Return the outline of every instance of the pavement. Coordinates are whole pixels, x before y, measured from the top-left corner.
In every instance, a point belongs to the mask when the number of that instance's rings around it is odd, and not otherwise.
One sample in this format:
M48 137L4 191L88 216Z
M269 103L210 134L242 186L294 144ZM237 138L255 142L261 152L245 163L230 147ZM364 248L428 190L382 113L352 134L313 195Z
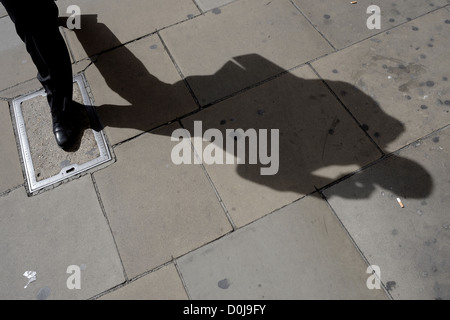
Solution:
M103 126L112 160L35 194L30 194L11 101L41 89L34 67L3 8L0 17L0 299L13 300L147 299L152 300L225 300L378 299L411 300L450 299L450 67L450 0L361 0L357 1L247 0L57 0L61 16L69 17L75 4L81 11L81 29L61 28L72 57L74 74L86 78L86 89ZM367 8L376 4L381 10L379 16ZM24 276L25 271L36 272L35 279ZM246 148L238 149L241 142L249 142Z

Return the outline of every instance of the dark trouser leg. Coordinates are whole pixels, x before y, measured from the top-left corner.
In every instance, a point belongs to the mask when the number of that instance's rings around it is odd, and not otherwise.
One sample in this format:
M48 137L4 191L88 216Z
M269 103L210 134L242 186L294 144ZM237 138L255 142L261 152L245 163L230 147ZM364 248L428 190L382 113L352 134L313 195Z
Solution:
M73 89L73 78L70 57L64 40L59 30L58 21L58 8L53 0L34 0L30 1L16 0L0 0L5 7L16 28L17 33L24 42L29 53L38 71L38 78L47 92L47 98L51 109L53 124L53 131L58 145L65 150L69 150L73 145L80 130L78 121L75 116L72 99Z
M38 78L47 92L50 105L52 109L56 108L63 110L70 105L72 99L73 85L73 78L70 57L65 43L60 33L58 25L58 8L53 0L35 0L31 1L9 0L0 0L5 7L16 28L17 33L24 42L29 53L38 71Z

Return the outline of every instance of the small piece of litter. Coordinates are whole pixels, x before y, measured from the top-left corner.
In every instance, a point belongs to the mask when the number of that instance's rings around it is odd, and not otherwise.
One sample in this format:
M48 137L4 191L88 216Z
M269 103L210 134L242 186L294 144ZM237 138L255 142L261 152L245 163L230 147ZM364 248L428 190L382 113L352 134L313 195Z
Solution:
M357 4L357 1L351 1L351 4Z
M397 198L397 201L401 207L402 208L404 208L404 204L402 202L400 198Z
M30 283L36 281L36 272L34 271L27 271L22 275L29 279L28 282L24 288L27 288Z

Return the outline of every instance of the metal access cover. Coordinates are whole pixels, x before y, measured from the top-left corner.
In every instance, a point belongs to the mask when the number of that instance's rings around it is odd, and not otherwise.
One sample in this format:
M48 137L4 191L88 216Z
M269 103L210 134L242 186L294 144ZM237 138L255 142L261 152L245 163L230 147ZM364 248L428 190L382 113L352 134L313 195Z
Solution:
M17 131L29 189L30 193L46 188L112 160L112 156L107 144L106 139L102 130L96 131L92 129L85 129L79 147L75 152L65 152L57 146L52 129L52 122L50 110L44 89L34 93L13 100L13 109ZM79 75L74 78L74 91L73 100L86 106L86 121L93 120L92 118L97 116L86 89L86 83L83 75Z

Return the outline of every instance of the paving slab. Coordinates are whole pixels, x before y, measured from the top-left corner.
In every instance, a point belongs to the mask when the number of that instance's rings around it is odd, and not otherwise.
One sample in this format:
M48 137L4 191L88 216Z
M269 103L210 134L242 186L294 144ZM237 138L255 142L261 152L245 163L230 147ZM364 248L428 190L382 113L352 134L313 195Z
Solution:
M326 0L310 1L292 0L301 11L324 36L332 43L335 48L340 49L394 27L444 6L450 3L448 0L427 0L421 1L395 0L360 0L355 4L347 0L338 0L330 2ZM367 13L368 8L373 5L379 6L380 12L380 28L371 29L367 28L367 22L373 13Z
M338 102L326 86L316 76L307 65L290 73L245 92L182 120L183 126L188 129L193 137L199 138L209 129L217 129L223 137L212 143L206 141L200 145L193 142L198 153L204 155L206 162L205 166L236 226L242 226L269 213L346 175L379 158L381 154L370 141L362 130ZM215 147L217 153L223 153L222 162L210 163L206 156L212 153L209 149ZM227 140L232 143L245 145L245 155L239 157L235 150L227 147ZM278 144L279 152L268 153L256 146L265 139L272 150ZM372 99L359 91L359 100L371 103ZM252 130L256 132L252 144L244 135ZM250 163L250 157L259 148L256 164ZM200 134L194 131L196 121L201 121ZM262 155L270 156L270 163L264 165ZM379 117L388 122L394 120L380 113ZM261 168L271 168L272 172L262 173ZM233 131L239 129L245 131L238 134ZM343 83L350 90L353 86ZM250 151L250 145L254 146L255 151ZM233 157L231 162L227 160L227 156ZM243 163L237 164L238 156Z
M4 101L0 101L0 150L3 150L0 154L0 194L14 187L16 187L24 183L24 179L21 168L18 151L16 140L13 129L11 120L11 116L8 102Z
M0 90L0 95L1 99L6 100L10 100L10 101L18 97L33 93L43 88L42 87L41 83L37 80L36 76L35 78L28 80L8 88L1 91Z
M316 61L312 65L323 78L331 81L341 81L349 83L373 98L378 103L379 109L364 105L347 90L339 87L339 82L329 84L346 106L358 120L382 149L391 152L396 150L450 123L450 90L448 61L450 57L450 30L448 26L449 12L444 8L405 24L397 28ZM396 125L381 121L377 114L380 109L399 121ZM398 133L396 139L392 139L392 132Z
M115 40L110 38L110 33L114 34L120 43L125 43L155 32L160 29L187 19L200 13L197 7L192 0L156 0L151 2L144 0L99 0L95 1L83 0L58 0L58 6L60 9L60 16L69 17L73 12L67 13L69 6L75 5L79 7L82 16L81 21L81 29L77 31L79 37L83 38L84 42L89 42L90 51L86 51L86 46L81 46L76 34L67 28L66 31L67 40L75 61L77 61L97 53L110 49L116 45ZM97 28L97 22L107 26L109 30Z
M129 283L122 287L105 295L100 297L99 300L187 300L188 297L184 288L181 280L174 265L170 264L157 270L134 281Z
M157 36L151 36L141 40L99 56L96 62L86 70L85 74L90 86L98 113L109 139L110 143L114 145L184 115L197 109L195 102L165 50L163 45Z
M306 299L386 299L387 295L381 290L369 290L365 283L370 275L366 273L367 265L324 200L313 197L307 197L251 224L223 238L178 259L178 266L192 299L260 300L265 299L283 300Z
M370 264L379 266L382 280L390 290L393 299L409 300L424 299L450 299L450 284L449 280L450 268L450 221L448 213L450 198L449 152L450 148L450 130L446 128L390 157L324 192L329 202ZM397 198L402 202L404 209L398 204ZM369 197L367 189L372 189Z
M256 0L242 0L230 4L218 10L209 12L196 18L163 30L160 33L172 56L193 90L202 106L206 105L277 74L281 69L287 70L332 51L331 47L289 1L279 1L263 2ZM242 57L253 55L260 55L281 68L270 68L261 64L259 60L251 60ZM245 12L245 19L242 18L242 12Z
M6 300L87 299L124 282L123 269L110 230L101 210L91 178L85 177L35 197L28 197L24 189L20 188L0 198L0 251L2 258L2 266L0 270L0 279L2 286L0 297ZM67 284L70 277L70 283L78 283L70 276L80 275L80 289L69 290ZM28 287L24 288L29 280L22 275L27 271L33 271L37 273L35 282L30 283ZM66 272L70 266L79 266L78 271Z
M177 144L170 137L173 131L179 127L174 124L151 133L147 133L115 148L117 163L94 174L103 203L124 264L127 276L130 279L170 261L173 257L177 257L201 246L231 231L231 227L210 183L199 165L174 165L171 159L172 148Z
M37 79L34 74L35 78L30 79L17 84L13 86L0 91L0 98L7 100L12 100L21 96L24 96L40 90L42 89L42 85ZM72 72L74 76L76 76L84 72L85 69L91 64L91 60L83 60L72 64Z
M194 0L195 2L202 11L205 12L214 9L218 12L219 8L223 6L236 1L237 0Z
M1 4L0 6L0 18L5 17L3 16L7 16L7 13L5 9Z
M14 25L9 17L7 16L0 18L0 67L1 71L0 80L0 90L6 89L14 86L19 83L35 78L37 74L37 70L25 48L25 46L19 37L17 36Z

